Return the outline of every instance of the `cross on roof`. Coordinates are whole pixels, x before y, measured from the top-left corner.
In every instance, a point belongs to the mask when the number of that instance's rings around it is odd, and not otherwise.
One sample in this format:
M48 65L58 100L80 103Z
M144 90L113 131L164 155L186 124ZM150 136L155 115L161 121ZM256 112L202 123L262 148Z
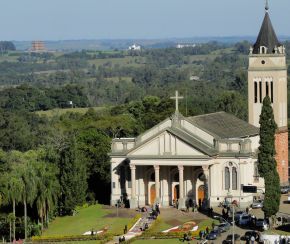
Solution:
M265 0L265 9L268 13L269 8L269 4L268 0Z
M174 97L170 97L170 99L174 99L176 103L176 112L178 112L178 105L179 101L177 100L185 98L182 96L178 96L178 92L176 89L175 94L175 96Z

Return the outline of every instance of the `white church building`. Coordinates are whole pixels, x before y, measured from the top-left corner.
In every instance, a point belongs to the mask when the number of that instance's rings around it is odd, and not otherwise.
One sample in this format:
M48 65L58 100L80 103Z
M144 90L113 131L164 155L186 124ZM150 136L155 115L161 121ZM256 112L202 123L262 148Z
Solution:
M256 195L264 191L264 180L258 176L257 158L259 143L259 116L261 112L262 101L265 96L270 96L274 112L275 120L278 126L276 137L276 158L281 184L288 181L288 129L284 117L287 118L287 71L284 46L278 40L270 20L268 12L268 5L266 11L263 23L256 42L251 49L249 55L248 83L249 103L249 123L239 119L233 115L223 112L219 112L191 117L184 117L178 110L178 91L174 98L176 102L176 110L174 114L157 125L135 138L116 138L112 140L111 163L111 204L114 205L121 197L129 200L131 208L159 203L164 207L173 205L178 199L178 208L185 208L186 202L191 201L197 204L214 207L227 198L231 201L236 200L241 207L249 206ZM258 193L247 193L243 191L243 186L253 186L258 188Z
M256 155L259 144L259 129L225 112L220 112L187 118L183 116L176 110L175 114L139 136L135 138L126 138L114 139L112 143L111 162L112 193L111 198L112 206L122 196L126 196L130 201L130 207L134 208L138 206L152 205L157 202L164 206L173 205L174 201L178 200L179 208L185 208L186 202L191 200L199 205L205 202L211 206L216 206L230 195L232 200L237 200L241 206L248 206L253 200L253 193L243 193L242 185L263 186L263 179L259 178L257 170Z

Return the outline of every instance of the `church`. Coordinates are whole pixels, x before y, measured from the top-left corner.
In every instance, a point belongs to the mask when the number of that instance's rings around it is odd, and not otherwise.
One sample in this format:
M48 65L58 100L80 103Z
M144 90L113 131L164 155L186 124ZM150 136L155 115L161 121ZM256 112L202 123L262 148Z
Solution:
M268 95L271 100L275 118L278 128L275 138L277 169L281 185L288 184L288 139L287 116L287 73L285 47L280 43L276 35L269 16L269 9L266 5L265 16L255 44L250 48L248 74L248 101L249 121L246 122L230 114L223 112L219 112L191 117L185 117L178 111L178 103L181 98L176 90L175 98L176 104L176 109L173 115L135 138L116 138L112 140L111 161L111 205L115 205L118 200L124 198L129 200L130 208L158 203L163 207L171 206L177 202L180 209L184 208L189 201L209 207L217 206L226 199L230 201L237 201L241 207L248 207L253 201L254 197L264 192L264 180L259 176L257 159L259 143L259 118L261 111L263 98ZM243 192L243 186L257 186L257 193Z

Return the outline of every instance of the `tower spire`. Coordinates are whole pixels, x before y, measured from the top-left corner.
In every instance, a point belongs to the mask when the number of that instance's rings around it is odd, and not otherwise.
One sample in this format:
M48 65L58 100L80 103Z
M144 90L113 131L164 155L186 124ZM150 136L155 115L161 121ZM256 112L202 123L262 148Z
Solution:
M268 12L269 8L269 1L267 0L265 0L265 11Z

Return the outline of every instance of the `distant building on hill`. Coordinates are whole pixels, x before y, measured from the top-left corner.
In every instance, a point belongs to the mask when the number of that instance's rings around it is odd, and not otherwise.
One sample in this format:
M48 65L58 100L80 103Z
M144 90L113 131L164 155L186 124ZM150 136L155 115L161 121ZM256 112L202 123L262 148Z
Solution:
M196 47L196 44L177 44L176 47L177 48L179 49L187 47Z
M137 51L141 50L141 46L139 45L133 44L131 47L130 45L128 49L131 50L139 50Z
M45 45L43 41L32 41L31 46L31 47L30 51L33 52L45 52L47 51L45 47Z

